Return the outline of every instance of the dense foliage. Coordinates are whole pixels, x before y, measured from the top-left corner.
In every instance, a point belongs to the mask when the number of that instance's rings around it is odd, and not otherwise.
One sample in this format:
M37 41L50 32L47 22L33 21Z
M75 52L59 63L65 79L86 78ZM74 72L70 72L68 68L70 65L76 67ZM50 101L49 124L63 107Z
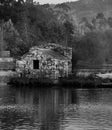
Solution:
M13 35L9 35L9 37L5 38L5 40L7 43L7 50L8 48L11 52L12 56L15 56L22 55L27 51L28 51L31 46L38 45L44 43L50 43L48 42L55 43L63 43L67 45L67 41L72 42L72 38L73 30L71 22L69 21L60 22L57 17L57 13L56 15L51 7L50 9L50 6L44 6L37 4L35 4L32 2L29 3L28 1L24 2L23 0L17 0L19 1L13 0L7 0L5 1L1 0L0 3L0 13L1 11L0 18L1 20L8 21L10 18L13 23L16 30L18 31L19 35L19 36L13 33ZM7 36L7 31L6 34Z
M11 20L13 24L15 31L13 29L5 32L6 35L4 39L5 40L7 44L6 49L10 50L12 55L13 56L17 57L22 55L28 51L30 47L41 44L49 43L54 43L63 44L66 46L72 46L73 48L73 63L75 64L80 60L81 60L88 63L99 64L110 63L111 61L112 54L111 50L112 46L112 17L107 17L102 13L100 13L96 14L96 17L91 18L91 20L86 17L83 17L79 20L78 20L70 15L69 16L69 11L72 9L67 5L69 4L59 4L55 6L52 6L48 4L44 5L40 5L37 3L29 2L25 2L22 0L0 0L0 19L6 21ZM10 32L14 32L12 33L10 35Z

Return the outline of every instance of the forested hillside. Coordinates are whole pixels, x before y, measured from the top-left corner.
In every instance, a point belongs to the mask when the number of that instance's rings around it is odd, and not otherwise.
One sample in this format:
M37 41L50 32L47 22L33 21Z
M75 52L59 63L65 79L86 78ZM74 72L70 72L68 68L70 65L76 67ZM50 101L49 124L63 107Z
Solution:
M5 21L6 22L10 20L12 21L14 27L17 31L19 35L19 36L13 33L13 35L9 35L4 39L7 43L7 50L8 48L11 52L12 56L16 56L24 54L27 50L28 51L31 46L37 45L45 43L50 43L48 42L55 43L63 43L69 41L70 43L72 39L71 36L73 33L73 28L72 24L68 21L62 22L59 21L56 15L52 9L48 8L45 7L47 6L42 6L37 3L33 3L33 1L29 2L29 1L24 2L23 0L17 0L19 1L13 0L5 0L7 1L0 0L0 19Z
M75 64L80 60L88 63L99 64L111 63L112 51L111 53L112 43L112 22L111 7L112 3L111 0L82 0L75 2L64 3L55 5L48 5L50 4L41 5L38 3L34 3L33 0L28 0L24 2L23 0L0 0L0 19L5 21L3 23L10 21L10 26L5 27L5 34L4 40L6 44L6 49L11 51L11 55L15 57L19 57L28 51L30 47L37 45L51 43L55 43L62 44L66 46L73 46L73 63Z
M79 20L83 17L87 17L88 19L92 19L93 16L94 18L96 14L99 13L103 12L106 17L110 17L108 16L112 15L112 0L80 0L76 2L70 2L66 4L71 8L71 10L70 14L77 17Z
M83 61L87 63L88 64L111 64L112 62L112 55L111 51L112 47L112 1L110 0L78 0L80 1L64 3L56 5L52 8L56 15L57 14L58 21L66 21L68 20L73 26L73 31L74 33L72 35L72 44L71 42L74 51L73 59L74 63L77 63L79 61ZM68 46L70 43L70 42L68 42Z

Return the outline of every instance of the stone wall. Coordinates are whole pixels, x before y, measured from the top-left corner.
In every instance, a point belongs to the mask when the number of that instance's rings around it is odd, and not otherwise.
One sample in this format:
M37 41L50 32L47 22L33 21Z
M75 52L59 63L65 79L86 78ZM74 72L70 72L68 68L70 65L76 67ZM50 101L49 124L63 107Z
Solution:
M35 50L31 49L33 50L29 52L29 53L22 57L22 60L17 62L17 71L20 72L24 72L24 69L27 76L29 76L33 77L34 76L39 77L43 77L43 78L45 77L56 79L59 77L63 77L69 75L67 74L71 72L71 68L69 68L70 65L68 64L71 64L71 60L70 59L66 60L55 59L55 58L50 55L43 55L43 53L38 49ZM39 60L39 69L34 69L33 66L33 60Z

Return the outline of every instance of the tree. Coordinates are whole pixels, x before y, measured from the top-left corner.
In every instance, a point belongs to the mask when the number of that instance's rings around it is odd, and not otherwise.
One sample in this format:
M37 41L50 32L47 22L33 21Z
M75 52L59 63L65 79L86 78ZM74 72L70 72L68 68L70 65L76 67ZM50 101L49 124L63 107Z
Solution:
M108 23L111 28L112 28L112 17L109 17L108 19Z
M96 17L96 29L103 31L104 30L105 31L106 27L107 29L108 24L107 20L104 15L103 13L98 13Z
M111 61L112 55L112 51L111 53L112 47L112 30L108 30L101 32L102 31L98 31L90 32L83 36L80 40L76 42L75 51L76 54L80 61L81 60L85 62L88 62L90 64L94 64L98 65L98 64L102 65L103 64L112 63L112 59Z
M94 29L92 24L90 23L86 17L84 17L80 20L82 21L79 23L79 30L82 35L84 35L89 32L93 31L93 29Z
M13 0L0 0L0 19L4 19L4 21L8 21L10 18L15 24L17 21L18 17L17 12L21 10L20 9L24 2L23 0L17 0L19 1Z
M58 4L54 7L57 8L58 8L62 9L67 12L71 9L66 3L61 3L63 4Z
M67 21L63 24L64 28L64 32L65 42L66 46L70 45L71 42L72 44L72 36L74 32L74 29L72 23L71 23L68 21ZM68 43L69 43L69 44L68 45Z
M96 17L96 19L104 19L105 18L103 13L98 13Z

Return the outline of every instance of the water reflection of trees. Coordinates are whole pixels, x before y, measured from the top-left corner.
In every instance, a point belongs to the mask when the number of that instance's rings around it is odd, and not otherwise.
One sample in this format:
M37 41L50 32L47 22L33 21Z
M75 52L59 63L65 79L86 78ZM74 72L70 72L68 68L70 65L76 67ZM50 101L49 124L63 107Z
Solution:
M1 101L0 110L0 130L12 130L16 129L20 127L26 129L31 126L33 127L34 120L32 116L32 108L29 107L33 104L33 96L31 90L30 91L26 89L26 92L25 89L21 88L14 88L6 86L6 87L2 89L0 88L1 92L0 90L1 95L0 95L2 99Z
M13 97L13 101L8 103L11 106L18 106L15 108L12 107L11 109L5 110L5 112L1 111L0 118L1 123L0 126L1 126L5 127L3 129L10 130L11 128L14 129L20 126L24 126L26 122L27 124L27 126L25 127L31 126L34 128L39 128L40 126L40 130L59 130L60 128L60 123L64 118L65 114L64 109L70 105L71 104L78 104L77 95L77 91L71 89L51 88L34 88L22 87L18 88L8 88L9 94L5 94L5 91L3 95L7 96L7 100L9 101L12 100L12 96ZM4 104L6 102L5 100Z
M5 108L4 110L0 111L0 129L3 130L13 130L20 127L26 129L27 129L28 125L30 128L31 124L33 127L32 121L32 117L31 119L30 114L27 113L29 112L22 112L16 109L9 109Z
M84 103L89 103L93 104L99 101L100 96L98 95L100 94L99 91L101 90L95 89L88 89L84 90L85 89L81 90L78 90L77 93L79 100L80 104L84 104L82 103L86 104Z
M27 87L28 88L21 88L17 89L16 94L16 98L15 96L16 100L16 103L20 105L27 104L33 105L34 94L32 89L31 89Z
M40 129L41 130L59 130L63 121L66 121L67 118L74 119L80 118L80 110L78 109L81 103L83 106L83 103L90 103L90 104L99 102L99 94L101 97L101 90L94 89L82 90L69 89L57 88L35 88L33 89L27 88L23 89L20 89L16 91L16 104L23 104L33 106L35 110L32 112L28 121L30 126L32 121L32 125L37 128L38 126ZM75 106L79 106L77 107L75 109ZM19 118L23 118L25 117L21 117ZM68 122L63 122L66 123Z
M62 89L47 88L33 89L27 88L27 89L22 88L17 91L16 98L16 103L19 104L30 104L30 106L38 106L37 110L34 111L33 117L35 121L36 122L40 121L41 130L59 130L60 124L60 120L63 120L64 116L64 109L71 104L78 104L77 93L75 90L69 89Z
M98 102L99 99L98 94L98 90L96 89L88 89L87 93L88 97L88 102L94 103Z

